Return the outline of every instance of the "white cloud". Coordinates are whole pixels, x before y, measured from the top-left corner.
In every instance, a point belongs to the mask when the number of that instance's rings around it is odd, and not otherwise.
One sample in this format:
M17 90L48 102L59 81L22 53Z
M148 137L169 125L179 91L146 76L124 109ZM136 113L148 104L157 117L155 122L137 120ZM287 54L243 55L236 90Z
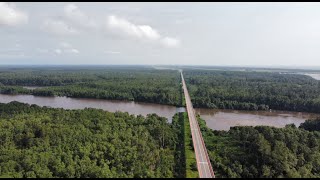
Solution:
M143 25L136 25L124 19L116 17L117 16L109 16L108 19L108 27L122 33L135 37L148 39L153 40L159 39L160 37L160 36L157 31L150 27L151 26Z
M67 49L63 51L65 52L77 54L80 52L76 49L72 48L73 49Z
M48 32L52 33L56 35L70 35L77 34L80 32L69 25L64 22L65 21L60 20L46 19L43 25L43 29Z
M56 49L53 51L57 54L61 54L62 52L62 50L60 49Z
M90 28L94 28L97 27L97 24L91 19L83 12L74 4L69 4L64 7L64 14L67 19L73 23L77 24L76 25Z
M71 49L55 49L54 51L55 53L60 55L60 54L64 53L68 53L77 54L79 53L79 50L73 48Z
M0 2L0 25L14 26L22 24L26 24L28 21L28 14L17 9L16 8L14 5L15 4L4 2Z
M62 42L60 43L59 44L59 48L55 49L55 53L59 54L66 53L76 54L80 53L79 50L74 48L70 43L66 42Z
M72 46L72 45L66 42L61 42L60 45L61 47L66 48L71 48Z
M105 52L104 50L104 53L109 54L120 54L120 52L118 51L110 51L106 50Z
M44 21L43 28L45 31L58 35L70 35L79 34L82 27L83 28L98 28L97 24L84 13L74 4L69 4L65 6L64 7L64 12L63 16L60 16L60 19L47 19Z
M38 48L36 48L36 51L40 53L48 53L49 52L48 49Z
M162 39L162 42L165 46L170 47L178 47L180 45L180 41L178 39L167 37L166 37Z
M136 25L130 22L125 19L117 17L113 15L109 16L108 15L107 24L107 28L114 31L118 33L124 34L128 36L134 37L143 40L148 40L160 42L164 45L168 47L177 47L179 44L179 40L174 38L167 37L163 37L159 34L157 30L154 29L148 25Z

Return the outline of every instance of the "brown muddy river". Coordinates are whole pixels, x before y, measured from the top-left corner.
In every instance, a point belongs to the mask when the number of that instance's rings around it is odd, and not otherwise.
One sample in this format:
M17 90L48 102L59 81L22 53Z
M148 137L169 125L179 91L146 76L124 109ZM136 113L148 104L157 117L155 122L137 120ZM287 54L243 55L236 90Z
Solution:
M129 101L104 100L100 99L75 98L61 97L45 97L29 95L12 95L0 94L0 103L8 103L12 101L16 101L31 104L35 104L41 106L45 106L57 108L72 109L76 109L93 108L102 109L111 112L121 111L126 112L130 114L141 115L145 116L148 114L155 113L161 116L168 118L169 122L173 121L172 120L172 116L177 112L181 111L181 108L177 108L174 106L154 104L148 103L144 103Z
M16 101L31 104L35 104L41 106L45 106L57 108L72 109L97 108L112 112L118 111L122 111L137 115L140 114L145 116L148 114L154 113L167 118L170 123L172 120L172 116L177 112L183 112L185 108L178 108L174 106L146 103L127 101L104 100L100 99L75 98L61 97L44 97L28 95L10 95L0 94L0 103L7 103L12 101ZM270 112L260 111L255 112L251 111L222 110L204 109L195 109L196 113L200 113L201 117L206 120L208 127L217 130L229 130L229 128L233 126L244 125L248 126L265 125L279 127L283 127L287 124L293 123L298 126L307 119L317 116L315 115L317 114L281 111L274 111Z
M253 126L262 125L278 127L283 127L287 124L291 124L294 123L297 127L307 119L316 117L320 115L315 114L311 113L293 112L287 111L278 111L272 110L272 112L266 111L250 111L228 110L201 109L195 109L196 113L200 113L201 118L205 120L207 125L212 129L217 130L229 130L230 127L235 126Z

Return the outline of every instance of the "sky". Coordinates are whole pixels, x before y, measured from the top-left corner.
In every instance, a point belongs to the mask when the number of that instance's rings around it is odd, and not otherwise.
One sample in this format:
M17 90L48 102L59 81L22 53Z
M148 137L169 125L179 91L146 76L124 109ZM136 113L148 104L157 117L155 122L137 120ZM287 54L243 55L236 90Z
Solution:
M107 64L180 65L261 66L320 66L320 3L284 3L266 2L262 3L226 2L179 3L161 2L146 3L86 2L16 2L12 3L0 2L0 64L20 64L24 65L33 64Z

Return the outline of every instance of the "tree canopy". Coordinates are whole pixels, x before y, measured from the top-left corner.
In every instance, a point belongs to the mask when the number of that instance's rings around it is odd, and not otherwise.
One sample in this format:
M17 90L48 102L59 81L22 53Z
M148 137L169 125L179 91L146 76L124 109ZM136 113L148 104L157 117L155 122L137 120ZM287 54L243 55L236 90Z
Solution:
M71 110L57 109L25 104L17 102L12 102L8 104L0 104L0 177L100 177L174 177L175 159L177 138L177 131L173 125L168 123L166 118L151 114L146 117L130 115L128 113L120 112L111 113L101 110L88 108L83 110Z
M255 177L274 178L297 178L301 177L308 178L313 178L320 177L320 131L310 131L304 127L309 127L311 121L313 127L320 125L320 118L315 120L311 120L304 123L298 128L293 124L288 125L284 128L278 128L266 126L241 126L231 127L229 131L218 131L209 129L205 124L205 120L199 119L201 129L213 168L217 177L232 177L251 178Z
M30 94L38 96L62 96L84 98L111 99L112 100L129 100L141 102L146 102L173 105L180 105L180 74L174 70L157 70L149 68L139 68L135 69L123 67L121 68L109 68L101 69L97 68L91 69L83 69L79 68L67 69L59 69L51 67L47 67L45 68L6 69L4 70L0 70L0 93L11 94ZM42 88L34 89L26 89L21 86L43 86Z
M254 110L267 110L271 109L310 112L320 113L320 82L306 75L294 74L282 74L275 72L252 72L230 71L200 70L187 70L183 72L194 107L216 108L223 109Z

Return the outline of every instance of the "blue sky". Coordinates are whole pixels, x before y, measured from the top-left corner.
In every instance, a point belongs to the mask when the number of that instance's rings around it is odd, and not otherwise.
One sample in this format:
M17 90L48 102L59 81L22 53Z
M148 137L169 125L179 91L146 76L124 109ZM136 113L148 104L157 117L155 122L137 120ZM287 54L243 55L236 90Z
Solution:
M110 3L106 2L84 3L75 3L45 2L41 3L19 2L14 3L0 3L0 64L174 64L197 65L232 65L275 66L279 65L292 66L320 66L320 3L199 3Z

